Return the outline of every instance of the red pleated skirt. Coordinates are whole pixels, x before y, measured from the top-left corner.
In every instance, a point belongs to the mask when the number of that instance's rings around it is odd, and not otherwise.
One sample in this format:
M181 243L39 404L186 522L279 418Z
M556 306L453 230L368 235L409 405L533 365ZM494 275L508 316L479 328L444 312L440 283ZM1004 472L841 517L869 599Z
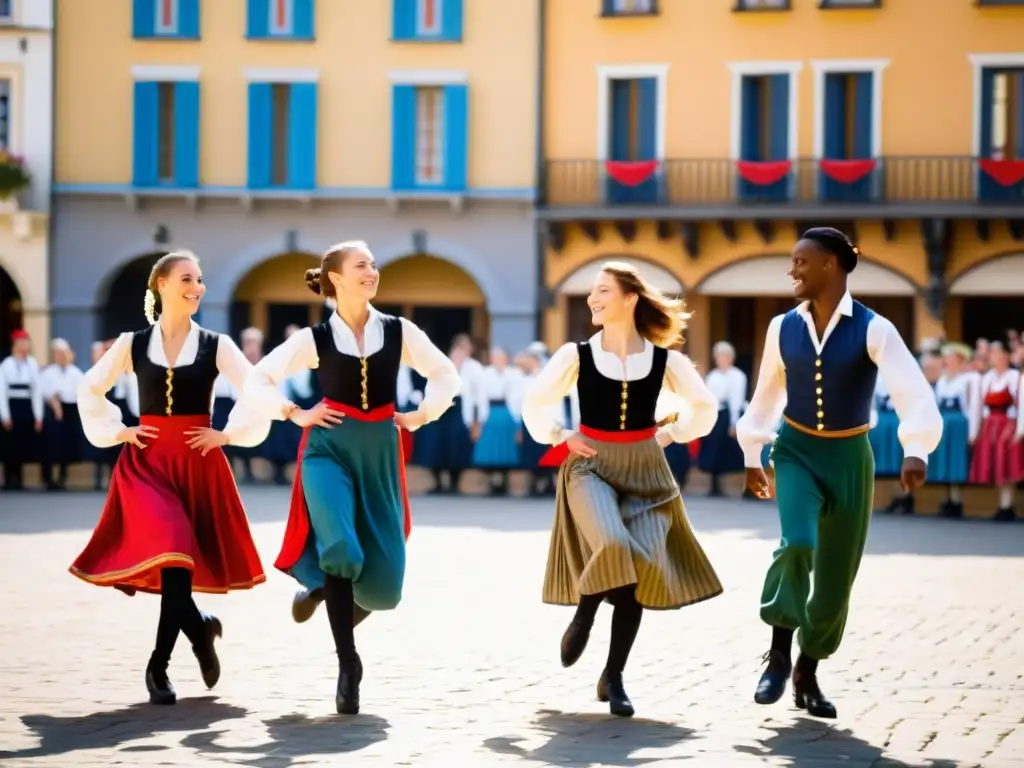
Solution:
M1009 417L1005 411L993 411L983 422L977 439L974 446L969 476L969 483L980 485L992 485L999 487L1011 484L1024 476L1024 453L1015 439L1016 420Z
M145 449L125 444L114 468L104 510L88 544L69 569L72 574L94 585L115 587L131 595L136 591L160 593L160 569L168 567L184 567L193 573L193 591L217 594L250 588L267 580L254 544L232 472L223 451L218 447L204 456L186 444L188 430L210 426L209 416L143 416L140 423L158 428L159 436L149 441Z

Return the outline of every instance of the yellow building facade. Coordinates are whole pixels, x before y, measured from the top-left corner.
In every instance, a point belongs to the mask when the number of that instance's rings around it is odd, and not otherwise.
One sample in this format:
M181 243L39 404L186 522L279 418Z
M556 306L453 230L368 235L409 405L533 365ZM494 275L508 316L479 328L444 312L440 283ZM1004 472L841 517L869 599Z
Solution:
M16 157L30 178L28 185L14 190L0 189L0 358L4 357L9 349L10 335L14 330L25 329L33 340L33 352L41 362L48 362L49 316L49 267L48 244L52 143L52 15L48 3L12 0L0 6L0 149L4 154L4 164Z
M234 333L255 324L277 343L288 324L319 320L324 306L301 279L329 245L348 238L368 241L383 272L378 305L416 320L443 346L455 333L465 332L509 346L523 346L534 338L536 321L536 232L529 215L534 202L536 155L536 123L537 4L472 0L378 0L366 3L300 0L58 0L59 43L57 104L61 123L56 151L58 220L55 253L57 267L86 259L86 270L55 279L54 323L62 333L77 334L76 346L140 325L145 277L156 253L183 246L199 253L209 288L202 309L203 325Z
M599 263L612 258L635 261L655 284L685 297L693 314L687 351L707 367L713 342L726 338L736 345L740 366L755 371L767 321L793 304L786 269L789 252L803 227L833 224L854 237L864 256L850 286L862 300L890 317L910 341L941 335L953 339L1000 336L1019 321L1024 298L1024 224L1024 4L944 2L940 13L932 0L866 2L862 0L740 0L734 4L701 0L552 2L544 12L543 156L538 216L544 235L545 336L552 345L580 338L589 331L584 296Z

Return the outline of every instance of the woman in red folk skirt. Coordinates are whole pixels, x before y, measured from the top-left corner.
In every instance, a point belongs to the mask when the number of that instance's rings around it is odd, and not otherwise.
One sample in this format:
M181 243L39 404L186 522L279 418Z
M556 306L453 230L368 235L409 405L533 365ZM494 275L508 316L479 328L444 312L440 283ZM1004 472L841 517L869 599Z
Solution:
M1021 466L1021 448L1015 436L1017 424L1015 409L1021 406L1017 401L1020 373L1009 366L1009 357L1003 345L995 341L990 347L990 370L982 377L979 397L972 407L976 409L975 418L984 415L979 434L975 442L969 476L970 484L993 485L999 489L999 506L993 519L1000 521L1014 521L1013 497L1014 483L1024 472Z
M154 649L144 677L152 704L173 704L177 698L166 671L179 631L190 640L205 684L212 689L221 673L213 641L223 633L219 619L199 612L191 592L221 593L250 588L266 579L223 448L227 445L257 446L269 432L270 421L240 405L233 410L223 431L210 429L214 381L221 372L240 390L251 366L230 338L201 328L191 320L205 291L197 258L189 252L171 252L158 260L151 271L146 296L146 313L150 328L122 335L86 375L79 388L79 404L85 435L97 448L125 444L112 473L107 501L91 539L69 571L90 584L113 587L131 596L138 591L161 595L161 610ZM123 373L137 375L141 425L125 428L120 410L104 396Z

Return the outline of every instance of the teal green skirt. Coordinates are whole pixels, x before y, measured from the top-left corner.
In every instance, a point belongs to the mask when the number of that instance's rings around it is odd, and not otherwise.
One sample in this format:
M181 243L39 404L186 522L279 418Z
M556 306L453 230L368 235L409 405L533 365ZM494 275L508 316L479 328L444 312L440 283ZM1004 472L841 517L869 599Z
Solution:
M288 572L304 586L311 589L323 587L325 573L352 580L357 604L370 611L392 610L400 603L405 571L405 499L398 430L392 419L371 422L346 417L343 422L330 429L316 427L309 432L301 462L301 483L309 518L310 532L301 555Z

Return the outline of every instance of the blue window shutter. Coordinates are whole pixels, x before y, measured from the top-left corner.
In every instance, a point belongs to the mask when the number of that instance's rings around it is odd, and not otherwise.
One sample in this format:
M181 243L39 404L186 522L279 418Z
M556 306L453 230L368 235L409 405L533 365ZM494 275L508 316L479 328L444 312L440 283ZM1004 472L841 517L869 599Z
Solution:
M743 76L741 90L740 140L740 159L747 161L761 161L761 133L763 122L761 112L761 78L757 76Z
M159 84L155 82L135 82L134 87L133 111L134 115L133 138L133 184L137 186L155 186L158 182L159 134L159 99L158 94Z
M156 12L156 7L153 0L133 0L133 38L148 38L155 36Z
M992 156L992 140L995 80L996 70L986 68L982 70L980 101L978 108L980 112L980 158L987 159Z
M1011 87L1015 88L1016 92L1014 101L1017 109L1017 114L1014 123L1016 132L1016 136L1010 138L1014 145L1016 158L1019 160L1024 159L1024 72L1017 70L1013 75L1011 81Z
M790 85L790 76L786 74L771 75L769 79L769 108L768 123L769 127L768 148L769 155L765 160L778 161L789 159L789 135L790 123L789 119Z
M411 40L416 39L416 0L393 0L393 40Z
M452 85L444 87L445 135L444 139L445 187L450 190L465 191L468 184L468 130L469 126L468 99L468 85Z
M269 187L271 183L272 145L272 120L273 116L272 87L267 83L249 83L249 89L248 184L250 188L260 189Z
M392 188L398 190L408 190L415 187L416 110L416 88L410 85L397 85L393 87L392 174Z
M657 126L658 114L657 87L657 77L640 78L635 81L637 93L636 105L637 113L637 126L634 160L652 160L657 159Z
M288 187L295 189L312 189L316 187L317 131L317 83L293 83L290 88L289 102L287 159Z
M177 82L174 87L174 177L175 185L181 187L197 187L199 183L200 101L200 87L198 82Z
M840 74L826 74L825 82L824 127L824 159L845 159L846 109L846 75Z
M611 109L610 144L608 148L609 158L614 161L627 161L633 159L630 141L630 126L632 102L631 97L633 81L624 79L612 79L609 85L610 89Z
M615 10L614 5L614 0L602 0L602 14L606 16L614 15Z
M853 104L854 108L853 123L854 130L853 143L853 159L870 159L873 155L873 102L874 72L862 72L853 76L852 80L854 87Z
M461 42L463 37L463 0L443 0L441 7L442 19L441 17L442 26L441 35L442 39L452 42Z
M269 37L269 17L270 11L269 0L247 0L247 38L259 39Z
M200 0L179 0L178 15L178 37L192 39L200 39Z
M315 36L315 4L314 0L294 0L293 5L293 37L300 39L313 39Z

